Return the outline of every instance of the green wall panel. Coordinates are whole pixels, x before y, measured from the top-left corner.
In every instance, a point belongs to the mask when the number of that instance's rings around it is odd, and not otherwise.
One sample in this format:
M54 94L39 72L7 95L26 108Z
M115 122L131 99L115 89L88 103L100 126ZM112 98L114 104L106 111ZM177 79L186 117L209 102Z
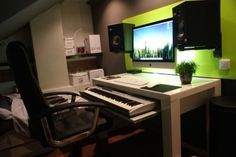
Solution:
M219 62L220 58L214 58L212 50L202 50L180 51L176 50L176 64L184 60L195 60L198 65L198 69L195 75L198 76L208 77L225 78L236 79L236 20L236 0L221 0L221 21L222 43L222 58L227 58L231 60L231 66L230 70L219 70ZM176 3L144 13L133 17L128 18L123 20L124 23L132 23L137 26L153 22L172 17L172 8L177 5L185 1L181 1ZM171 71L173 72L173 69L152 68L138 67L132 67L132 60L129 54L125 54L125 61L127 70L134 69L141 69L147 72L156 72L160 71L168 73Z

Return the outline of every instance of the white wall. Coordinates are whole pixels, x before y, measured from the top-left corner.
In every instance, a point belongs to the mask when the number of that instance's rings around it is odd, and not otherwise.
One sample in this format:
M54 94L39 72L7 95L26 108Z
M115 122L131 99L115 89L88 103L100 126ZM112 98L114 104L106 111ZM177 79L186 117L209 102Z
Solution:
M45 91L57 90L64 89L71 89L69 82L67 64L64 47L64 38L68 37L70 38L74 38L75 43L75 47L84 46L84 40L89 34L93 34L93 26L90 6L85 1L77 0L64 0L64 3L57 4L48 10L34 18L30 23L35 57L36 66L37 70L39 83L41 88Z
M42 13L36 17L30 22L32 37L35 56L35 59L38 77L39 82L40 86L43 90L48 90L58 88L63 88L69 86L69 82L67 66L64 50L63 30L62 27L61 8L60 4L57 4L51 8L43 13Z
M93 34L93 25L91 13L91 7L85 2L87 1L77 0L64 0L64 1L61 6L62 13L62 17L63 33L65 38L72 38L74 39L75 47L85 46L84 45L84 40L89 34Z

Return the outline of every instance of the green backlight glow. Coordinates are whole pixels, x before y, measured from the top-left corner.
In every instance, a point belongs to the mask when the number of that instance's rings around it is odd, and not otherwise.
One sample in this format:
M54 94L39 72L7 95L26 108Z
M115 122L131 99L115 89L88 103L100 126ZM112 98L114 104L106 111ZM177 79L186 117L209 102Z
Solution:
M236 0L225 0L221 2L221 21L222 43L222 58L226 58L230 59L231 63L231 69L227 71L219 70L219 58L213 58L213 50L202 50L180 51L176 50L176 59L175 63L179 63L184 60L193 60L198 64L198 69L195 75L198 76L208 77L236 79L236 45L235 41L236 33L236 19L235 21L236 13ZM150 11L136 16L125 19L121 22L128 23L132 23L138 26L165 19L172 17L172 8L185 1L179 1L181 2L174 3L167 6ZM131 59L129 54L125 54L125 61L127 70L134 69L141 69L146 72L156 72L173 73L174 70L172 69L161 68L133 67L132 63L132 59Z

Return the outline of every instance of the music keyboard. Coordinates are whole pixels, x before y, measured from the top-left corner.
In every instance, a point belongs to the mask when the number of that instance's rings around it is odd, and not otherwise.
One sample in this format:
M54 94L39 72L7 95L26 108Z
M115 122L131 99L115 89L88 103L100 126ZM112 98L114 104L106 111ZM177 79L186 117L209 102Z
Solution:
M127 76L128 77L123 77L115 79L114 81L117 82L127 84L138 86L142 86L148 84L149 82L149 81L142 78Z
M114 90L102 88L103 87L93 86L95 87L91 87L82 92L80 94L86 98L91 99L102 102L106 104L108 104L108 106L116 111L121 113L125 115L126 116L131 117L136 116L141 114L155 109L156 105L157 104L153 101L147 99L141 98L124 93Z

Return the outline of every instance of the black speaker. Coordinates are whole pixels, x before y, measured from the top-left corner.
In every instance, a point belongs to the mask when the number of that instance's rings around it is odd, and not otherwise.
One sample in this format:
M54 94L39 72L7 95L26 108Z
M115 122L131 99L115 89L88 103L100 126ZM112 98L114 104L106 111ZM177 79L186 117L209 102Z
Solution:
M173 8L173 27L174 43L175 47L179 49L180 51L194 49L215 49L214 56L217 57L221 57L221 44L220 21L220 7L218 2L212 1L186 1L177 6Z
M132 29L134 26L133 24L123 23L119 23L121 24L109 25L108 27L109 43L109 47L111 52L131 52L132 50Z

